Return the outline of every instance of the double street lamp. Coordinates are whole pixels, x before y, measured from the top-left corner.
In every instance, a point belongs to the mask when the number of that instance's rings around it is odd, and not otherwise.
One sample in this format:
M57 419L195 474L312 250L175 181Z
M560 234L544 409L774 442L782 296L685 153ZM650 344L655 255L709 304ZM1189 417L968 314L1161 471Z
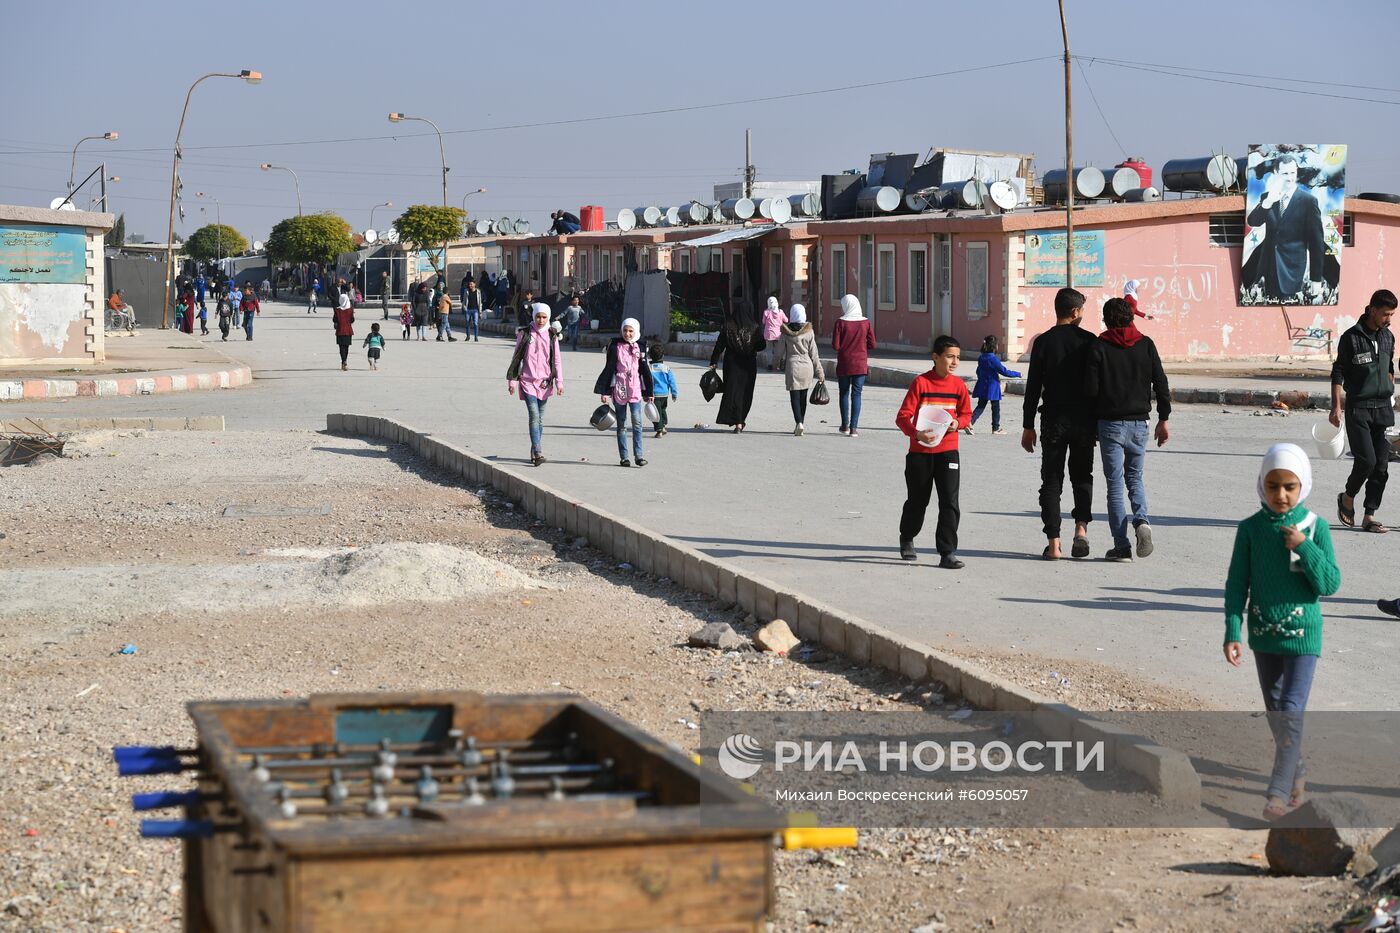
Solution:
M179 183L178 178L178 170L181 157L180 141L192 93L199 83L209 78L218 77L239 78L250 84L259 84L263 78L259 71L244 70L238 73L210 73L199 78L190 87L187 93L176 137L173 156L167 240L164 299L163 304L161 329L168 329L173 265L173 229Z
M270 163L261 163L260 168L265 171L274 170L288 171L293 177L295 186L298 208L298 217L302 216L302 206L299 187L299 178L294 170L288 167L274 165Z
M216 205L216 259L222 260L221 239L222 230L221 217L221 203L219 199L208 196ZM195 196L201 198L207 196L204 192L197 192ZM201 211L206 210L201 207Z

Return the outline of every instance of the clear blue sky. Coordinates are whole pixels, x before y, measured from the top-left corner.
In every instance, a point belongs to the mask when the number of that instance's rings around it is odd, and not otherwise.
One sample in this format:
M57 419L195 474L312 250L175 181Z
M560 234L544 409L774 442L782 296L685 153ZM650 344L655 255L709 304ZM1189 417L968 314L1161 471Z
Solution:
M759 179L799 180L866 165L870 152L924 152L935 146L1033 152L1038 172L1063 165L1062 63L1046 60L968 74L781 100L545 128L490 128L740 100L867 83L1059 54L1060 34L1056 2L885 2L871 5L775 0L697 4L385 2L78 3L11 6L0 75L5 97L0 135L0 202L44 205L65 191L71 146L82 136L117 130L119 142L85 142L77 160L80 178L104 157L121 182L111 187L111 208L127 214L128 232L164 239L171 149L185 90L206 71L261 70L262 85L212 78L196 91L184 137L185 236L215 215L193 196L202 190L222 201L222 219L253 239L296 210L291 175L257 169L266 161L297 169L306 211L334 210L362 231L374 203L440 203L437 139L424 123L389 124L390 110L430 117L450 133L446 139L452 204L479 186L489 191L466 202L480 216L526 216L540 231L550 209L596 203L608 209L709 198L712 184L739 178L745 127L752 127ZM1152 163L1224 149L1241 156L1252 141L1348 143L1348 191L1400 189L1395 171L1400 77L1392 68L1400 5L1390 0L1332 3L1068 0L1071 44L1088 77L1074 69L1075 162L1112 165L1128 151ZM1266 86L1255 88L1112 66L1091 57L1239 73L1214 78ZM1289 93L1284 88L1387 101L1371 103ZM398 139L273 145L396 134ZM1123 147L1115 142L1089 93L1090 86ZM383 230L398 210L380 209L374 223Z

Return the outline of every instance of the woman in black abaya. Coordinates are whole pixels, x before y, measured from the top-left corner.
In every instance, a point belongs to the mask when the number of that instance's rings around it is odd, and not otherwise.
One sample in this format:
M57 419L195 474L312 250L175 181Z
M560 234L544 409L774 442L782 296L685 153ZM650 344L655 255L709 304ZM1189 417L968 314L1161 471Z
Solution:
M765 349L766 344L751 307L745 302L734 305L721 328L709 362L711 370L723 359L724 387L717 422L721 424L732 425L735 433L742 433L752 403L757 371L757 355Z

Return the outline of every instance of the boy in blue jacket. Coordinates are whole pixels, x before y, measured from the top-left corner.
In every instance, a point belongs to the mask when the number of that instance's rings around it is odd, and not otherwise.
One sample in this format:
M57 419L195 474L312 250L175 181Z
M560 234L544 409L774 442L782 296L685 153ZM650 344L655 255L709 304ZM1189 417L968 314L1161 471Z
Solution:
M972 426L990 402L992 410L992 435L1003 435L1007 432L1001 427L1001 410L1002 389L1000 377L1019 378L1022 373L1005 368L997 354L998 343L995 335L988 335L983 342L977 364L977 379L971 394L978 402L970 423L964 430L969 436L974 433Z
M655 425L656 430L654 437L661 437L668 433L668 414L667 409L669 400L678 400L678 392L676 380L668 365L664 361L664 350L658 342L649 348L648 357L654 385L654 401L659 413L659 419Z

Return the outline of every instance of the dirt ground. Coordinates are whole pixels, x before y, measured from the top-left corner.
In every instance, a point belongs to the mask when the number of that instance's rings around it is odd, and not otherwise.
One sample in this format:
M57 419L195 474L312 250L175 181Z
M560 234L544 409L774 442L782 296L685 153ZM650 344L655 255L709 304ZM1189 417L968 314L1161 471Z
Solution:
M109 751L114 744L189 744L194 736L183 706L189 699L279 696L343 690L474 689L492 692L576 691L681 747L693 748L705 709L822 709L915 710L939 699L927 689L817 651L806 661L686 648L686 636L709 620L744 624L738 612L626 568L517 511L497 494L467 489L423 467L401 448L312 433L258 434L134 432L82 435L68 446L74 457L0 470L0 584L10 596L0 607L0 738L9 758L0 782L0 928L20 930L175 930L180 926L179 845L139 838L130 793L182 784L177 780L117 779ZM777 852L774 930L1323 930L1352 898L1346 880L1270 878L1264 866L1262 831L967 830L863 830L858 849ZM1189 693L1166 694L1104 669L1000 654L978 660L1031 687L1098 709L1203 708ZM303 508L313 514L249 516L270 506ZM1071 682L1051 690L1044 671L1054 668Z

